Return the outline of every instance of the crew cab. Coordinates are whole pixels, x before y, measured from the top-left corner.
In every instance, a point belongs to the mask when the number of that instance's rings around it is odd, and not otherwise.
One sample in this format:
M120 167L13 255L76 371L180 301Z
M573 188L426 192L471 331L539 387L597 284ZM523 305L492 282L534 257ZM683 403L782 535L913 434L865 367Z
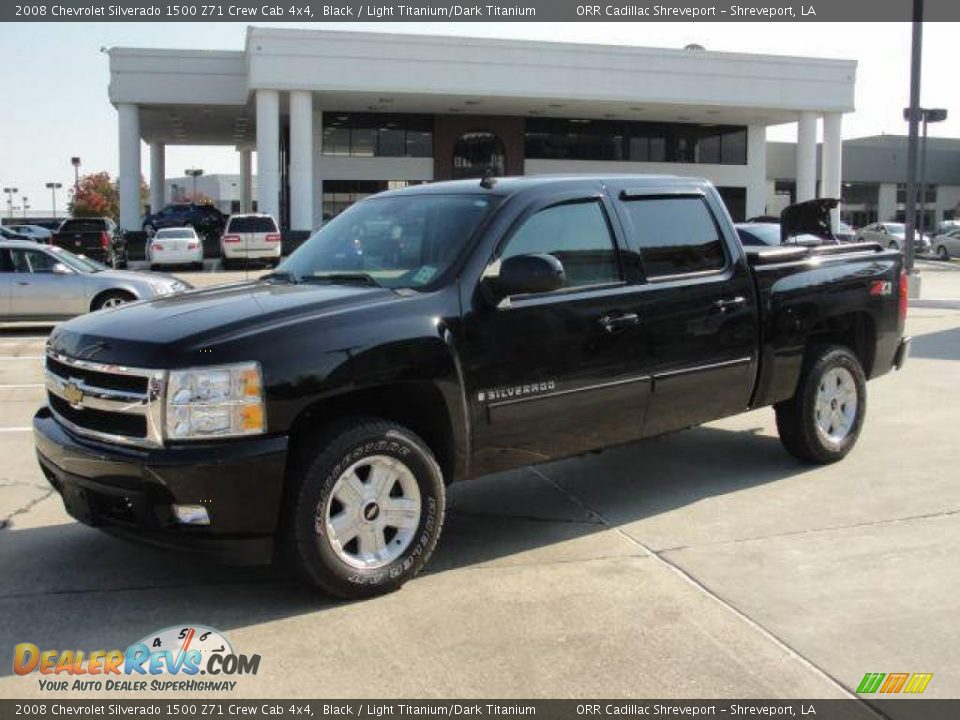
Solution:
M67 218L51 237L50 244L116 268L127 268L127 249L123 233L112 219L104 217Z
M446 488L451 482L655 436L764 406L773 406L783 446L804 463L838 462L854 447L865 419L866 381L901 366L910 350L904 331L906 290L900 253L874 244L743 248L715 187L698 179L653 176L552 176L443 182L386 192L357 203L326 224L273 272L255 281L209 288L95 313L57 326L46 348L47 403L34 417L39 464L74 518L118 535L247 562L290 561L307 581L339 597L363 597L396 589L424 567L443 527ZM782 232L803 234L808 213L793 213Z

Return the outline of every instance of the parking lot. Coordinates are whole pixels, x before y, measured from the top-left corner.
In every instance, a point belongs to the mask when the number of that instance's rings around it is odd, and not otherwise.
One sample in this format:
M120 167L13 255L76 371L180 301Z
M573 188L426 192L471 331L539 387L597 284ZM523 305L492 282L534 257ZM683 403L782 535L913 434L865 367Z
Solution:
M866 672L933 672L925 697L954 697L960 694L960 624L956 620L960 590L960 485L956 468L960 391L960 264L921 262L924 292L909 311L908 332L916 338L907 368L870 383L868 418L858 446L844 462L826 467L801 466L781 449L769 408L598 454L490 477L453 487L446 531L426 573L393 595L362 602L342 603L309 591L276 570L229 568L116 540L71 521L44 480L33 457L30 418L43 399L40 359L46 333L30 327L0 331L0 557L0 648L29 641L43 648L123 648L157 629L187 622L221 629L239 652L263 656L258 675L239 679L237 697L850 697ZM40 697L36 677L17 677L6 660L0 663L0 697ZM245 276L209 272L182 275L198 286Z

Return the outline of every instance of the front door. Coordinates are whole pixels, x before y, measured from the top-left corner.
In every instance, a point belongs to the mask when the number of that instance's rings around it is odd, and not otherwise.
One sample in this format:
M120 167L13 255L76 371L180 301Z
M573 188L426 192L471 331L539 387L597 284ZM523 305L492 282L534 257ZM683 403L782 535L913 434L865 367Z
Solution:
M638 313L642 318L645 353L643 368L654 380L643 435L658 435L747 410L757 366L757 311L750 270L741 260L732 239L725 239L716 218L721 211L718 200L703 194L681 195L656 195L622 189L617 206L624 215L625 232L631 247L640 253L646 281Z
M565 286L556 292L510 297L469 314L465 319L465 370L473 415L478 473L564 456L640 436L650 379L637 372L640 327L631 307L636 295L635 287L625 283L613 230L611 207L599 190L591 197L571 197L526 209L500 245L484 275L496 277L501 260L516 255L548 253L560 260L565 270Z
M10 316L16 319L62 318L81 314L87 311L84 282L81 274L69 268L62 274L53 270L59 263L53 254L39 250L14 248L10 251L14 270L11 286Z

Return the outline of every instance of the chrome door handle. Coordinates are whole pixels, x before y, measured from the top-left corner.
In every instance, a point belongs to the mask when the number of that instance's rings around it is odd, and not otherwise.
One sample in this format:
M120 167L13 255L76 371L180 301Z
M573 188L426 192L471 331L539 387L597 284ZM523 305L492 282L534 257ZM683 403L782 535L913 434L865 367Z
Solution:
M746 298L742 296L737 296L731 299L719 300L714 303L714 307L721 312L725 312L733 308L741 306L746 304Z
M639 325L640 319L638 315L634 313L624 313L622 314L606 314L598 318L598 322L606 333L613 333L631 326Z

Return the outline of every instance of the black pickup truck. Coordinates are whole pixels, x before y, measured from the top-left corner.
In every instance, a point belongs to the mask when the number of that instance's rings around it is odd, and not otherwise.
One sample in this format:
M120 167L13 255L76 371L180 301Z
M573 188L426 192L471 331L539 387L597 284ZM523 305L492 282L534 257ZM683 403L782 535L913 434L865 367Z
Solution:
M67 218L53 234L50 243L78 255L82 255L115 268L126 268L128 260L126 244L123 233L112 219L104 217Z
M445 486L455 481L661 434L772 404L784 446L803 462L839 461L855 445L866 414L866 381L903 364L909 348L904 329L906 294L900 254L873 244L743 249L716 189L702 180L650 176L554 177L457 181L386 192L356 204L323 227L274 272L256 281L204 289L91 314L57 326L46 349L47 404L33 419L40 466L75 518L119 535L246 562L292 561L307 581L342 597L361 597L395 589L420 571L436 544L444 521Z

